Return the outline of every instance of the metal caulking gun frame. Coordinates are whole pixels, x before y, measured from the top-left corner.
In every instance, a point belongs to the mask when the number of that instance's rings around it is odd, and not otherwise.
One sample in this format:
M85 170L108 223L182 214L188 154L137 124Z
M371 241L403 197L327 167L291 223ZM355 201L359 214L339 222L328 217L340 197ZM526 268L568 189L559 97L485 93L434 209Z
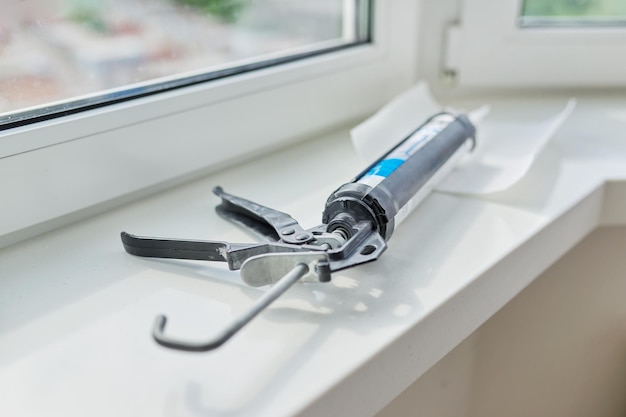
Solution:
M223 200L216 210L221 217L253 230L266 238L268 242L255 244L241 244L213 241L191 241L141 237L122 232L121 238L127 252L138 256L227 262L230 270L240 269L243 280L251 286L273 285L247 312L232 322L213 338L198 343L174 339L165 334L166 316L157 316L153 330L153 337L161 345L175 349L189 351L205 351L215 349L224 343L296 282L329 282L333 272L378 259L385 249L394 229L419 202L429 194L439 181L453 169L459 159L475 146L475 128L466 115L447 111L433 116L353 179L333 192L327 199L320 226L304 230L290 215L224 192L220 186L212 191Z

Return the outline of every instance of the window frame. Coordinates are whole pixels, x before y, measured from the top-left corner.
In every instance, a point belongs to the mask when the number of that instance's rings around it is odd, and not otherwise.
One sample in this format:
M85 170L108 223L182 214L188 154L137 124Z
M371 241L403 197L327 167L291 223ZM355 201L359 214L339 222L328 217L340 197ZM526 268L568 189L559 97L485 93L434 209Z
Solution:
M0 192L7 197L2 206L3 221L0 225L0 247L52 229L137 197L284 145L359 119L374 111L388 99L415 81L418 49L416 23L419 19L419 2L404 0L373 1L373 39L371 43L280 65L45 121L0 132Z
M626 28L622 26L609 27L595 26L582 28L570 27L522 27L519 20L522 7L522 0L463 0L460 13L460 25L451 29L446 60L448 69L454 73L456 87L471 89L528 88L548 88L613 87L626 85L626 60L622 59L626 51Z

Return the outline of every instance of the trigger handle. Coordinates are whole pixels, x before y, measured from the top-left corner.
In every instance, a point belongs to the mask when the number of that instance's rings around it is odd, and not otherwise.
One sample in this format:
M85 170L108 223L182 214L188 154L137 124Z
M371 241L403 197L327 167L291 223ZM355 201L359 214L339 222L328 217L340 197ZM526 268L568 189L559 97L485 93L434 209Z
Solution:
M271 241L281 241L285 243L301 245L312 241L314 238L313 234L303 229L294 218L288 214L256 203L251 201L225 192L221 187L218 186L213 189L213 193L222 199L222 203L216 207L216 212L223 218L234 223L243 228L251 231L265 239Z

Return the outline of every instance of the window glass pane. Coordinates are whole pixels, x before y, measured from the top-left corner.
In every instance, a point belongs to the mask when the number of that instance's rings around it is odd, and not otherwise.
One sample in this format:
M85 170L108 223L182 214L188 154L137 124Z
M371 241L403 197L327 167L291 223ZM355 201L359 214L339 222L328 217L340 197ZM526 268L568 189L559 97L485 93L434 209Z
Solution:
M622 0L524 0L522 4L521 20L522 26L616 26L626 24L626 1Z
M39 0L0 0L0 129L19 121L96 106L208 80L362 43L369 40L368 18L369 2L364 0Z

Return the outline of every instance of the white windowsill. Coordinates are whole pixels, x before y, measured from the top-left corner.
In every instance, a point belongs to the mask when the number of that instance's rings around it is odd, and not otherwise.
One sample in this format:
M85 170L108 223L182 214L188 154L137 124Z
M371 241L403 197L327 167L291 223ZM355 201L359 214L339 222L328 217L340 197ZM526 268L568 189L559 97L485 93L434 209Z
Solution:
M582 98L574 114L519 184L499 195L481 199L433 194L396 231L385 254L377 262L335 274L333 284L297 285L226 345L214 352L195 354L176 352L158 346L149 336L154 316L163 313L169 316L168 333L201 338L248 307L264 291L246 287L235 274L208 263L135 258L125 253L118 238L121 230L141 235L236 241L249 240L245 234L213 213L218 200L210 191L217 184L230 192L289 213L307 227L318 224L326 196L361 169L344 130L235 167L1 250L0 318L0 415L127 416L148 415L373 416L599 224L626 224L626 143L621 136L626 119L626 99ZM494 102L494 119L558 108L556 99Z

